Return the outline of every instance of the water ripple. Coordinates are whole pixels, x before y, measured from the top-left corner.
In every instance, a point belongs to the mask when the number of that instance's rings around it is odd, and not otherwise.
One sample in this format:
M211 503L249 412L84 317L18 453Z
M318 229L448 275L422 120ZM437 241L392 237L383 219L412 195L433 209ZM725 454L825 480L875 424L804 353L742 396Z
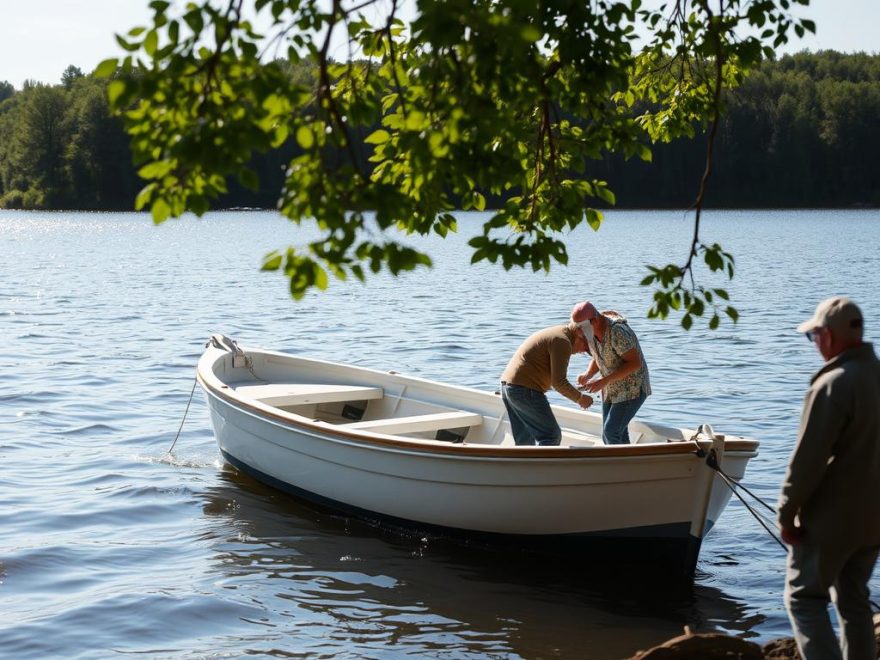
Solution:
M727 288L742 317L712 333L698 327L684 334L676 319L647 321L651 291L638 285L646 263L666 263L690 238L681 213L609 212L601 232L574 232L567 238L571 262L545 275L469 263L467 240L479 230L480 214L460 214L460 232L444 240L406 237L431 253L436 268L361 283L333 281L326 292L292 302L284 278L259 272L262 256L285 241L301 244L318 237L313 227L296 227L271 213L218 213L154 227L146 214L0 212L0 253L8 255L0 281L0 323L6 327L0 387L0 553L1 655L18 658L100 658L127 653L163 658L322 657L510 657L625 657L678 634L684 624L699 630L722 630L761 640L790 634L781 595L783 560L780 550L736 500L705 541L695 586L681 595L579 565L555 565L446 539L402 534L299 502L239 475L220 462L204 398L197 391L172 456L168 454L188 403L196 362L209 335L222 331L243 343L492 390L518 342L544 325L566 322L572 303L587 298L625 313L641 338L655 389L641 412L645 418L685 427L708 420L720 432L757 437L763 444L745 479L758 496L773 502L794 441L803 393L819 357L793 330L823 296L846 291L861 304L868 318L880 317L880 258L862 248L880 240L880 213L871 212L713 212L705 214L704 234L737 255L737 277L730 283L700 272L700 283ZM829 221L835 225L834 241L826 240ZM586 365L577 357L571 371Z

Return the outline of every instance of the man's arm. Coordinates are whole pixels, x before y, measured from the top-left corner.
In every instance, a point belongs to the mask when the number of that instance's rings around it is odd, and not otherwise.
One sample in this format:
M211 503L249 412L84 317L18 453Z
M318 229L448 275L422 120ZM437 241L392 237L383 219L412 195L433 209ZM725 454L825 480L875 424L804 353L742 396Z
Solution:
M809 499L821 483L832 455L833 446L839 438L844 423L842 406L835 402L834 382L828 379L819 381L810 388L805 399L798 439L784 479L778 506L778 523L781 531L796 542L799 532L794 520L801 508Z
M595 359L591 359L586 371L582 374L577 377L577 381L580 386L585 386L590 379L596 374L598 370L598 366Z
M567 340L559 338L552 341L550 350L551 384L554 389L567 398L582 407L587 407L592 404L592 397L583 394L568 381L567 372L571 355L571 343Z
M587 391L594 392L602 390L611 383L621 380L639 369L642 365L641 357L637 348L633 348L620 356L623 363L618 369L606 376L585 384ZM580 377L578 381L580 384Z

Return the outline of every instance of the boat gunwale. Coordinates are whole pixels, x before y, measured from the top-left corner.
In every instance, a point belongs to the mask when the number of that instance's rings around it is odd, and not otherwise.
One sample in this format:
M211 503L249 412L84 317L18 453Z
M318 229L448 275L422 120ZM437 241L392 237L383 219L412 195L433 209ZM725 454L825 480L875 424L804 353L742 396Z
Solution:
M213 371L213 365L228 352L217 349L207 349L202 358L207 356L208 350L216 350L221 354L215 359L211 359L207 379L202 370L208 361L200 360L197 369L197 380L206 392L246 410L259 418L268 418L287 427L298 427L363 445L412 450L424 454L448 454L481 457L568 459L594 457L640 457L694 453L697 446L705 450L713 445L710 440L676 441L623 445L601 445L585 447L564 445L552 446L506 446L472 443L451 443L446 441L422 438L410 438L377 432L350 430L326 422L315 420L256 401L249 401L244 397L235 395L235 390L221 380ZM758 441L744 438L724 439L724 451L747 459L757 455ZM376 370L289 355L272 351L245 349L246 353L301 360L348 369L356 369L384 376L390 375ZM395 373L391 375L435 386L456 387L425 379ZM485 396L487 392L472 388L461 387L460 389Z

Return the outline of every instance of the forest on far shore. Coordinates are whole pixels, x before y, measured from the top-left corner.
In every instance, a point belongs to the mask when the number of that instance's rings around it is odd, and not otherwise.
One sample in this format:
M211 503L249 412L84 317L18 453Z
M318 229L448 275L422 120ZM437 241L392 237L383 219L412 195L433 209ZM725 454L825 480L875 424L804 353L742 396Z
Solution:
M823 208L880 207L880 55L822 52L791 55L764 62L740 87L727 95L727 109L719 132L706 206L717 208ZM66 210L133 210L135 196L144 184L138 177L121 119L110 115L106 98L107 80L97 79L70 65L57 86L28 82L19 91L7 82L0 82L0 208ZM653 145L653 163L611 156L595 162L592 177L606 180L617 197L617 208L684 208L693 202L705 163L706 139L699 130L695 139ZM228 193L214 203L214 208L254 207L274 209L283 182L285 166L298 149L293 139L278 150L255 156L252 165L260 180L259 191L251 191L230 180ZM312 75L301 66L289 68L293 80Z

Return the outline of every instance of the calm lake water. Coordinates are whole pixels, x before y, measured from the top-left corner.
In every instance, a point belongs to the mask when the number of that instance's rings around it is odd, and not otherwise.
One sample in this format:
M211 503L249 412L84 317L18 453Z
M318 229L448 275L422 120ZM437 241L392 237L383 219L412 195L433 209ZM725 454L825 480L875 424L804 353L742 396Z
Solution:
M84 657L234 658L247 656L385 658L621 658L677 635L685 624L699 631L726 631L761 642L790 634L782 602L783 552L735 498L704 544L694 588L675 594L583 562L568 565L386 532L272 492L221 464L203 399L197 392L172 459L165 457L186 409L198 357L209 334L221 331L245 343L493 390L511 352L535 329L565 321L571 305L586 298L629 315L651 367L653 392L642 411L643 418L690 427L709 421L717 431L752 436L763 444L744 481L759 497L774 502L796 431L803 391L821 359L795 328L826 295L849 293L865 310L868 340L877 338L880 307L880 211L814 212L712 212L704 222L704 240L720 243L737 257L737 276L730 285L701 272L699 281L727 287L743 318L712 333L702 323L686 334L675 321L648 321L651 291L638 285L646 265L683 261L690 243L691 221L679 212L611 212L598 234L584 228L570 236L570 264L545 275L470 264L466 239L478 229L480 216L461 214L459 235L423 242L436 266L398 278L377 276L366 284L333 281L328 291L293 303L282 275L259 273L261 255L312 236L270 213L221 213L153 226L146 215L0 212L0 463L0 655L17 658Z

